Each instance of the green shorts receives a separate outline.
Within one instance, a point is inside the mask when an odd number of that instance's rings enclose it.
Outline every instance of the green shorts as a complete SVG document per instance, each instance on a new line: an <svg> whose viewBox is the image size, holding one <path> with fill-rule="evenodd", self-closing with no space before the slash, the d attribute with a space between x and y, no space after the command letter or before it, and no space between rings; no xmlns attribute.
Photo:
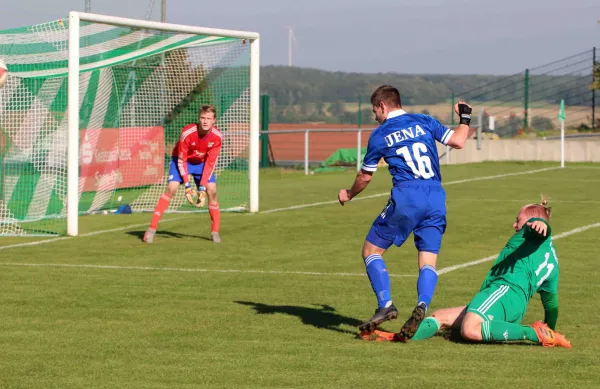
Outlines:
<svg viewBox="0 0 600 389"><path fill-rule="evenodd" d="M496 285L492 284L479 292L475 296L467 306L467 312L471 312L475 313L481 317L486 321L502 321L519 324L526 312L527 305L523 302L523 298L509 285Z"/></svg>

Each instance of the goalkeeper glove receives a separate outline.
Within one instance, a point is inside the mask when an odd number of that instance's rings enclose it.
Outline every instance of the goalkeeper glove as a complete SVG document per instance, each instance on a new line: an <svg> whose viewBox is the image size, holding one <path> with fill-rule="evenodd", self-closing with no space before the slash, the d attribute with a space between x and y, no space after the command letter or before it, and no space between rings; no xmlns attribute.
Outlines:
<svg viewBox="0 0 600 389"><path fill-rule="evenodd" d="M195 197L196 198L197 197L197 193L195 189L193 189L191 183L189 182L185 184L185 194L186 198L190 204L195 205L196 205Z"/></svg>
<svg viewBox="0 0 600 389"><path fill-rule="evenodd" d="M197 207L204 207L206 200L207 196L206 192L206 188L203 186L199 186L198 189L198 194L197 201L195 205Z"/></svg>
<svg viewBox="0 0 600 389"><path fill-rule="evenodd" d="M460 120L460 124L464 124L468 126L470 125L471 119L472 108L470 107L466 104L458 104L459 116Z"/></svg>

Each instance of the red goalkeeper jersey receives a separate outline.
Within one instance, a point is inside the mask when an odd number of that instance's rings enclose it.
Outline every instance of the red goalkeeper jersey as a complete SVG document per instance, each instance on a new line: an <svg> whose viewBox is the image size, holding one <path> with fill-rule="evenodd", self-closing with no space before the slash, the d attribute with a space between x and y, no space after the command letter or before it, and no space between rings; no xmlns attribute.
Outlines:
<svg viewBox="0 0 600 389"><path fill-rule="evenodd" d="M196 164L204 163L202 177L200 181L200 186L205 186L213 173L218 158L220 154L222 142L222 134L216 127L212 127L206 135L200 137L197 124L189 124L183 128L179 140L173 150L172 156L178 157L178 168L183 180L186 185L189 181L187 163Z"/></svg>

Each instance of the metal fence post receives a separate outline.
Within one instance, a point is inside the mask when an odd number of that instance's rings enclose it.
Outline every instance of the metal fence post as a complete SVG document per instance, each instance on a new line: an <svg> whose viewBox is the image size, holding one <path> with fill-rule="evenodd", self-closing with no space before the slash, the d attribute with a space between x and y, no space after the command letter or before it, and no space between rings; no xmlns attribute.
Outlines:
<svg viewBox="0 0 600 389"><path fill-rule="evenodd" d="M477 150L481 150L481 141L483 122L484 111L481 107L478 117L478 125L476 135L477 133L477 143L476 141L477 146Z"/></svg>
<svg viewBox="0 0 600 389"><path fill-rule="evenodd" d="M450 122L452 127L454 127L455 123L455 117L454 119L455 113L454 109L455 101L455 96L454 92L452 92L451 101L451 109Z"/></svg>
<svg viewBox="0 0 600 389"><path fill-rule="evenodd" d="M592 90L592 129L596 129L595 107L595 94L596 88L594 87L596 83L600 83L600 80L596 80L597 74L596 70L598 65L597 66L596 59L596 47L593 47L593 51L592 54L593 58L592 77L592 81L593 85Z"/></svg>
<svg viewBox="0 0 600 389"><path fill-rule="evenodd" d="M526 69L525 73L524 86L524 113L523 128L524 130L528 128L529 126L529 116L528 118L529 112L528 113L529 103L529 69Z"/></svg>
<svg viewBox="0 0 600 389"><path fill-rule="evenodd" d="M454 109L455 103L455 94L456 93L452 92L451 99L451 108L450 123L452 128L454 128L455 124L455 113ZM450 148L447 144L445 147L445 164L449 164L450 162Z"/></svg>
<svg viewBox="0 0 600 389"><path fill-rule="evenodd" d="M359 130L361 128L362 120L362 97L360 96L358 96L358 107L357 122Z"/></svg>
<svg viewBox="0 0 600 389"><path fill-rule="evenodd" d="M261 148L260 167L267 167L270 165L269 154L269 137L268 133L269 125L269 110L270 106L269 99L269 95L262 95L261 98L261 131L263 132L261 135Z"/></svg>
<svg viewBox="0 0 600 389"><path fill-rule="evenodd" d="M359 94L358 99L358 113L357 120L358 118L357 125L358 129L357 136L357 159L356 166L357 172L360 170L361 166L361 136L362 114L362 98Z"/></svg>
<svg viewBox="0 0 600 389"><path fill-rule="evenodd" d="M304 167L305 175L309 175L309 131L305 129L305 135L304 140L305 144L304 155Z"/></svg>
<svg viewBox="0 0 600 389"><path fill-rule="evenodd" d="M357 172L360 171L361 167L361 157L362 159L361 151L362 135L361 137L362 131L359 126L357 133L357 159L356 166Z"/></svg>

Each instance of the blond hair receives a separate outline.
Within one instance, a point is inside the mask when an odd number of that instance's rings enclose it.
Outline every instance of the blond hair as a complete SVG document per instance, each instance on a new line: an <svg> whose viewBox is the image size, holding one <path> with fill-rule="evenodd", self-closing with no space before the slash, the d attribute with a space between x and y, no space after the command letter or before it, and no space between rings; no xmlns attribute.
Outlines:
<svg viewBox="0 0 600 389"><path fill-rule="evenodd" d="M205 105L201 106L199 111L199 115L203 113L210 112L212 112L215 118L216 118L217 113L216 108L212 105Z"/></svg>

